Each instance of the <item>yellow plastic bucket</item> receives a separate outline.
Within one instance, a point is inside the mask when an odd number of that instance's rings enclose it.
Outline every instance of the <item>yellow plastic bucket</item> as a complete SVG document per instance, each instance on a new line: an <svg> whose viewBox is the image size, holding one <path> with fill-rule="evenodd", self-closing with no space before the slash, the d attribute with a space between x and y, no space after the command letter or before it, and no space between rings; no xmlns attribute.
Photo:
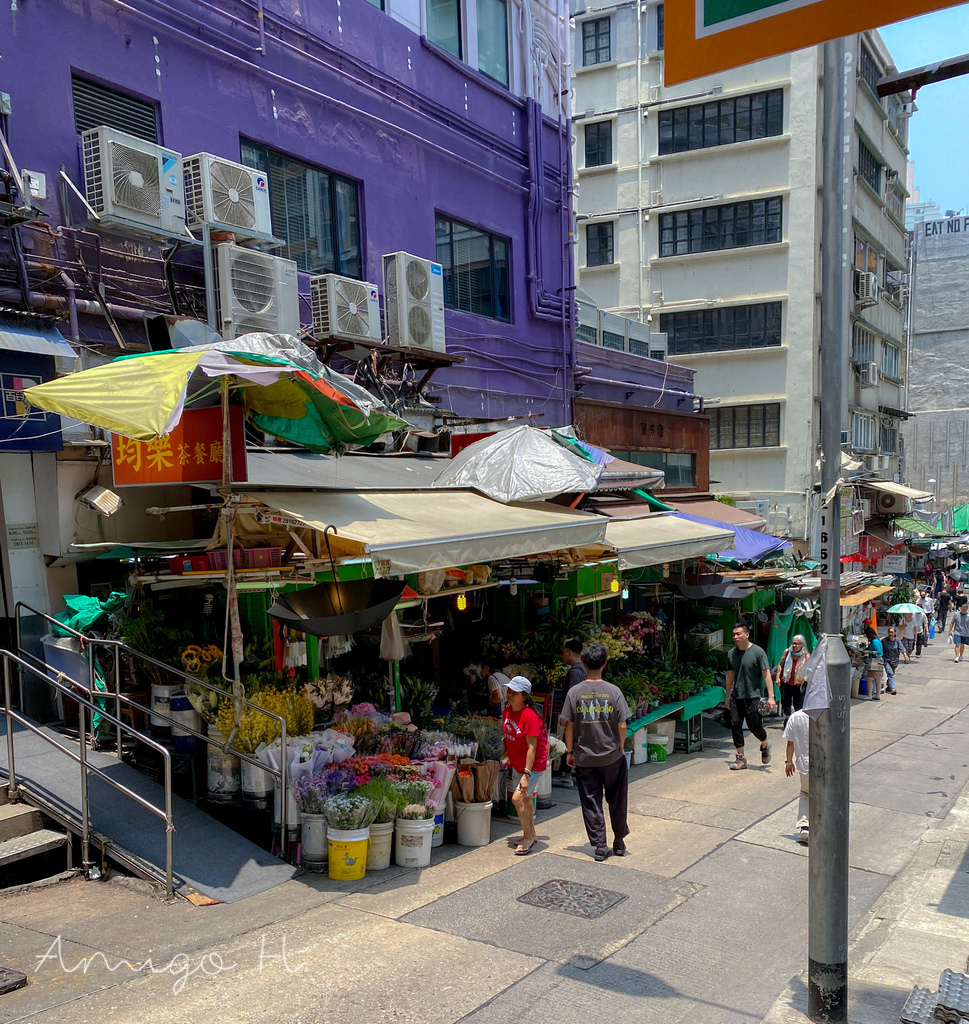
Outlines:
<svg viewBox="0 0 969 1024"><path fill-rule="evenodd" d="M328 853L328 871L330 879L349 881L362 879L365 875L370 832L369 827L353 830L341 830L327 829Z"/></svg>

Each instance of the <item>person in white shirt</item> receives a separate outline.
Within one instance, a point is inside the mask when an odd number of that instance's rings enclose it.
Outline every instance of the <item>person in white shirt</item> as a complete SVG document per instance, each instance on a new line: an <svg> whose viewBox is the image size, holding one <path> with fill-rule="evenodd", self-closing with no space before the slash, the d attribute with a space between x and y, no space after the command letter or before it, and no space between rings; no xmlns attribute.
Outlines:
<svg viewBox="0 0 969 1024"><path fill-rule="evenodd" d="M798 805L798 818L795 826L799 834L798 842L808 846L809 838L809 737L810 717L802 710L796 710L791 714L784 729L783 735L787 742L785 761L785 772L787 777L792 777L797 770L800 781L800 791Z"/></svg>

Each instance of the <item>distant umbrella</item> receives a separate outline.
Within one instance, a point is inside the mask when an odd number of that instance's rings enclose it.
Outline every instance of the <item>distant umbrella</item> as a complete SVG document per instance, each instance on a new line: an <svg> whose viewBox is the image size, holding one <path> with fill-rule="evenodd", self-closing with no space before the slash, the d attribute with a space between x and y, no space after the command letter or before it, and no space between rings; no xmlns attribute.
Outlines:
<svg viewBox="0 0 969 1024"><path fill-rule="evenodd" d="M911 603L901 603L893 606L888 609L888 614L914 614L922 611L923 610L916 605Z"/></svg>

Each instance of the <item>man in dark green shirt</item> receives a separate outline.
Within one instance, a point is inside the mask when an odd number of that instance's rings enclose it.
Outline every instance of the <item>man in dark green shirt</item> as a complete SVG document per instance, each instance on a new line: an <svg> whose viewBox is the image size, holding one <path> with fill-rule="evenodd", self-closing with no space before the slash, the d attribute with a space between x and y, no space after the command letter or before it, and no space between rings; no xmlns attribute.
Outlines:
<svg viewBox="0 0 969 1024"><path fill-rule="evenodd" d="M771 759L771 746L767 739L759 708L760 701L766 696L771 712L775 707L773 683L766 654L763 649L750 642L748 626L741 622L734 627L733 634L734 649L730 651L728 658L729 666L726 676L726 700L729 710L734 744L736 748L736 760L730 766L731 770L742 770L747 768L743 727L745 721L752 734L760 740L762 764L767 765Z"/></svg>

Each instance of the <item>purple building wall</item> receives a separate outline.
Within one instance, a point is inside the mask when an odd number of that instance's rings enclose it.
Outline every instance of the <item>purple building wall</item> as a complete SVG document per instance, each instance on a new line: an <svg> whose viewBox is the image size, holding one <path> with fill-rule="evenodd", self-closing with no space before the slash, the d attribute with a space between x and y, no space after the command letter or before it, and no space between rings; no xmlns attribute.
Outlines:
<svg viewBox="0 0 969 1024"><path fill-rule="evenodd" d="M381 255L401 250L435 259L435 211L510 239L511 324L450 310L446 312L447 351L467 362L436 373L427 391L460 415L494 418L538 413L537 426L570 424L574 362L569 125L544 116L535 102L514 95L442 51L365 0L265 0L265 54L261 54L257 4L243 0L222 4L185 0L52 0L1 6L0 90L11 94L8 139L19 167L46 173L48 194L42 205L52 225L83 219L81 205L72 199L73 218L66 217L57 177L60 166L80 186L78 137L74 127L71 72L156 102L161 142L185 155L205 151L238 161L242 136L359 182L365 280L381 282ZM630 370L641 383L661 384L652 366ZM595 393L622 402L622 388L599 384ZM0 267L6 288L17 283L10 265ZM616 378L614 365L601 378Z"/></svg>

